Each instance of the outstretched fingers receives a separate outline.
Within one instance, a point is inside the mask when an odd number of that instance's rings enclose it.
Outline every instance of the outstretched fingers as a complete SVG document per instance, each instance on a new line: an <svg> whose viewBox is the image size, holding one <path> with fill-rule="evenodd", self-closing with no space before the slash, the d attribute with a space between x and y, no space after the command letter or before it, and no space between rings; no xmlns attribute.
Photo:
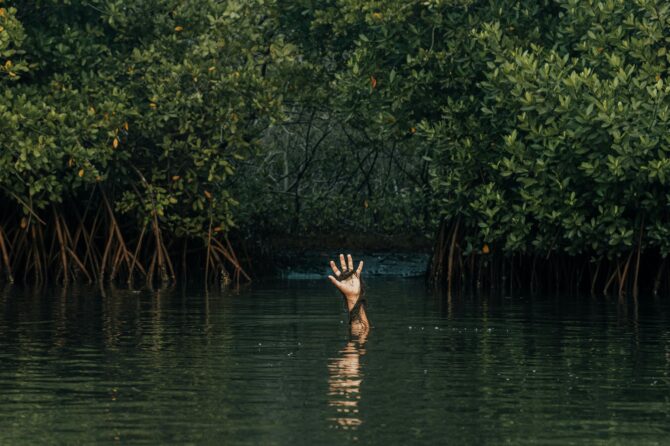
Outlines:
<svg viewBox="0 0 670 446"><path fill-rule="evenodd" d="M335 276L339 276L341 273L339 269L337 267L334 261L331 260L329 263L332 270L335 275ZM329 277L331 277L330 275Z"/></svg>
<svg viewBox="0 0 670 446"><path fill-rule="evenodd" d="M329 279L340 288L341 282L336 278L340 277L343 272L354 271L354 263L351 254L347 254L346 260L344 254L340 254L339 256L341 271L338 267L334 260L329 261L329 264L333 272L334 276L329 276ZM360 276L363 268L363 261L360 261L358 267L355 271L355 275Z"/></svg>

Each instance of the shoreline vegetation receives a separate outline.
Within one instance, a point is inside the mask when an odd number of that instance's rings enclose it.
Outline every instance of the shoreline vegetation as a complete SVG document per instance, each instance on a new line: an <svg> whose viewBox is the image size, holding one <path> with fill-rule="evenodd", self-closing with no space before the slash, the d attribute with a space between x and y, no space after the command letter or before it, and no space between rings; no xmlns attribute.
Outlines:
<svg viewBox="0 0 670 446"><path fill-rule="evenodd" d="M465 254L463 248L464 237L459 234L459 223L450 224L444 223L439 232L437 243L428 272L428 280L434 284L443 284L448 298L454 293L477 294L513 295L517 293L544 294L565 294L599 296L617 296L621 301L627 296L637 299L642 293L656 297L670 289L670 266L665 258L653 252L644 253L641 238L637 245L632 246L627 255L614 258L573 256L558 252L544 255L537 253L533 255L494 253L487 243L480 251Z"/></svg>
<svg viewBox="0 0 670 446"><path fill-rule="evenodd" d="M19 225L6 224L17 216L12 214L5 222L0 222L0 253L2 257L2 272L6 282L41 285L54 282L67 286L71 282L84 281L88 283L123 282L132 287L142 283L150 287L156 284L167 285L176 283L178 277L187 277L190 272L202 276L205 283L216 283L239 286L241 281L250 281L251 277L246 273L227 236L218 234L211 228L205 243L196 244L186 238L179 239L163 232L156 215L138 231L136 226L124 221L122 217L115 213L105 193L100 191L99 200L89 199L85 208L81 211L74 203L66 208L53 206L42 218L37 214L22 218ZM199 268L204 263L204 272Z"/></svg>
<svg viewBox="0 0 670 446"><path fill-rule="evenodd" d="M201 273L206 283L239 286L276 249L310 244L403 247L432 245L433 257L427 279L452 292L563 292L618 296L667 295L670 290L670 84L670 5L661 0L421 1L326 0L322 2L257 0L183 2L175 0L73 0L66 5L56 0L0 1L0 280L33 283L85 281L165 284Z"/></svg>

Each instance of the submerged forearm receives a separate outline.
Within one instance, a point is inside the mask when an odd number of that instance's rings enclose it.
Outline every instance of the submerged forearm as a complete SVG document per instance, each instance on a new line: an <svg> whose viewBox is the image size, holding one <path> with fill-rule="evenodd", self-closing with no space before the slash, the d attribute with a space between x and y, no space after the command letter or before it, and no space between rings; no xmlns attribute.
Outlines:
<svg viewBox="0 0 670 446"><path fill-rule="evenodd" d="M364 306L362 306L358 315L357 319L351 322L352 326L357 325L355 324L361 325L365 327L369 327L369 323L367 317Z"/></svg>
<svg viewBox="0 0 670 446"><path fill-rule="evenodd" d="M369 323L365 309L365 300L359 301L359 299L364 299L359 295L357 296L346 296L347 307L350 317L350 323L353 327L355 324L360 325L369 326Z"/></svg>

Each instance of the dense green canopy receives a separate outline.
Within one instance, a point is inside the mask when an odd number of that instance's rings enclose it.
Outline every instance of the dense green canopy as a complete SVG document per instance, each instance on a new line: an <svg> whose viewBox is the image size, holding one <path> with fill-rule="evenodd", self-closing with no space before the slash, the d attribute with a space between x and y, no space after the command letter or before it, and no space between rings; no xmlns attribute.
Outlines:
<svg viewBox="0 0 670 446"><path fill-rule="evenodd" d="M5 211L0 222L7 232L20 223L21 231L46 220L51 208L78 206L81 214L94 202L111 202L114 216L124 215L122 227L135 241L142 227L151 226L158 245L170 240L209 240L236 228L239 235L331 234L342 231L389 234L433 234L440 222L448 223L460 257L491 250L509 256L549 257L553 254L616 262L641 252L663 260L670 253L668 97L670 6L661 0L479 0L371 1L353 0L299 1L245 0L184 2L175 0L35 0L15 2L5 0L0 11L0 193Z"/></svg>

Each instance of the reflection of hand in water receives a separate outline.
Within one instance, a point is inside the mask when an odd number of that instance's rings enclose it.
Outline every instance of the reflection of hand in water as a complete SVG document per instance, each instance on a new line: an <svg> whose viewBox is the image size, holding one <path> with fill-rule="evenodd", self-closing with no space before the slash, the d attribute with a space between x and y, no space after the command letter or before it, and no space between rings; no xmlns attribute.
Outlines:
<svg viewBox="0 0 670 446"><path fill-rule="evenodd" d="M364 297L361 276L363 265L362 260L359 264L358 268L354 271L354 264L351 254L347 255L347 263L343 254L340 254L339 258L342 271L338 269L334 261L330 261L330 265L334 275L328 276L329 280L335 285L342 294L344 298L350 318L350 324L353 331L368 330L369 324L365 309L366 302Z"/></svg>
<svg viewBox="0 0 670 446"><path fill-rule="evenodd" d="M360 387L362 380L360 357L365 354L365 345L369 329L369 324L365 310L365 302L361 277L363 262L360 262L358 267L355 271L352 255L347 255L347 262L341 253L339 257L341 270L336 266L335 262L330 261L330 265L334 275L328 276L330 280L343 295L349 315L349 321L352 338L340 352L337 357L331 359L328 366L329 370L329 405L336 408L338 416L331 418L335 427L347 429L359 426L362 422L359 412L358 403L360 396Z"/></svg>
<svg viewBox="0 0 670 446"><path fill-rule="evenodd" d="M336 408L337 413L335 417L330 418L334 423L334 427L346 429L354 429L362 423L358 406L360 398L360 387L362 380L362 376L360 364L360 357L365 354L365 344L369 330L367 326L357 329L352 325L352 334L357 339L350 340L335 358L331 359L329 366L329 405Z"/></svg>

